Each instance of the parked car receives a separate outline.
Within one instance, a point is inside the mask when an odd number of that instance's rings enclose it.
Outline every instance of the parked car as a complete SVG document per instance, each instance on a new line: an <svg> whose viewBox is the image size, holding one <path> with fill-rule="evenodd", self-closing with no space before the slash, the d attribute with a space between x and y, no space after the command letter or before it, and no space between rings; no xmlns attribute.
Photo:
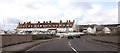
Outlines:
<svg viewBox="0 0 120 53"><path fill-rule="evenodd" d="M73 36L69 36L66 38L70 39L73 39Z"/></svg>
<svg viewBox="0 0 120 53"><path fill-rule="evenodd" d="M82 36L79 35L77 36L76 37L76 38L80 38Z"/></svg>

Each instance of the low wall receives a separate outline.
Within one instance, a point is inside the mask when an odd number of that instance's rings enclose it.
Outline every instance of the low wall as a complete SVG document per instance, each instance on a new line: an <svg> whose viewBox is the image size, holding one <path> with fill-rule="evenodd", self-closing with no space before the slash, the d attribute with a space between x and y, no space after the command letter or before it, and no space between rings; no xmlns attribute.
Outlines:
<svg viewBox="0 0 120 53"><path fill-rule="evenodd" d="M104 41L108 42L119 43L118 38L118 36L93 36L92 39L95 40Z"/></svg>
<svg viewBox="0 0 120 53"><path fill-rule="evenodd" d="M32 41L32 35L1 35L0 36L2 36L2 47L15 44L26 42L28 42Z"/></svg>
<svg viewBox="0 0 120 53"><path fill-rule="evenodd" d="M35 39L49 39L53 37L49 34L40 34L38 35L33 35L32 38Z"/></svg>

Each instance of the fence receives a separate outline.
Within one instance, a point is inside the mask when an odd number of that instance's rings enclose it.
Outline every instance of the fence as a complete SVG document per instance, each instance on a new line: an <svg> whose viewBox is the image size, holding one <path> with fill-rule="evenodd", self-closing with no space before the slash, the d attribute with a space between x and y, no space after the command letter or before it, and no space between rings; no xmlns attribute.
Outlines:
<svg viewBox="0 0 120 53"><path fill-rule="evenodd" d="M26 42L28 42L32 41L32 35L1 35L0 36L2 36L2 47L15 44Z"/></svg>

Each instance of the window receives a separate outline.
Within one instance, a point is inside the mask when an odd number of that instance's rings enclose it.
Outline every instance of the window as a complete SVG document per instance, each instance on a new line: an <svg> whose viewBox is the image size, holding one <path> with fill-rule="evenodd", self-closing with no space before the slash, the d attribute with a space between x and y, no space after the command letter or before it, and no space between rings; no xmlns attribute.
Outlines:
<svg viewBox="0 0 120 53"><path fill-rule="evenodd" d="M36 25L33 26L36 27Z"/></svg>
<svg viewBox="0 0 120 53"><path fill-rule="evenodd" d="M22 27L24 28L24 24Z"/></svg>
<svg viewBox="0 0 120 53"><path fill-rule="evenodd" d="M42 27L42 25L39 26Z"/></svg>
<svg viewBox="0 0 120 53"><path fill-rule="evenodd" d="M45 26L48 27L48 25Z"/></svg>
<svg viewBox="0 0 120 53"><path fill-rule="evenodd" d="M54 27L56 26L55 24Z"/></svg>
<svg viewBox="0 0 120 53"><path fill-rule="evenodd" d="M33 27L32 24L31 27Z"/></svg>
<svg viewBox="0 0 120 53"><path fill-rule="evenodd" d="M24 27L22 26L21 24L20 28Z"/></svg>
<svg viewBox="0 0 120 53"><path fill-rule="evenodd" d="M45 27L48 27L48 25L45 25Z"/></svg>
<svg viewBox="0 0 120 53"><path fill-rule="evenodd" d="M43 26L46 27L46 25Z"/></svg>
<svg viewBox="0 0 120 53"><path fill-rule="evenodd" d="M39 25L36 26L39 27Z"/></svg>
<svg viewBox="0 0 120 53"><path fill-rule="evenodd" d="M30 25L27 26L30 27Z"/></svg>
<svg viewBox="0 0 120 53"><path fill-rule="evenodd" d="M68 23L67 26L69 26Z"/></svg>
<svg viewBox="0 0 120 53"><path fill-rule="evenodd" d="M61 24L58 26L63 26Z"/></svg>
<svg viewBox="0 0 120 53"><path fill-rule="evenodd" d="M55 26L54 24L53 27Z"/></svg>
<svg viewBox="0 0 120 53"><path fill-rule="evenodd" d="M23 26L26 27L27 27L27 25Z"/></svg>
<svg viewBox="0 0 120 53"><path fill-rule="evenodd" d="M64 23L63 26L65 26Z"/></svg>
<svg viewBox="0 0 120 53"><path fill-rule="evenodd" d="M44 25L41 26L44 27Z"/></svg>

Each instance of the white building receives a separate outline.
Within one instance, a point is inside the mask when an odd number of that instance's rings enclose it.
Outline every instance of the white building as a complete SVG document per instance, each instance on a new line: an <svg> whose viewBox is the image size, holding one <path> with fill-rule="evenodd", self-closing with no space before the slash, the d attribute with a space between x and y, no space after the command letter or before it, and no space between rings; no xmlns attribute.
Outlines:
<svg viewBox="0 0 120 53"><path fill-rule="evenodd" d="M58 32L64 32L69 31L73 31L74 19L72 23L69 19L69 22L67 19L67 22L64 22L60 21L59 23L55 22L57 23L49 21L49 23L44 21L43 23L37 22L39 23L33 23L29 22L25 23L25 22L22 24L19 23L18 27L17 28L18 31L40 31L53 33Z"/></svg>
<svg viewBox="0 0 120 53"><path fill-rule="evenodd" d="M94 25L94 28L89 27L87 28L87 32L91 34L95 34L96 32L96 27Z"/></svg>
<svg viewBox="0 0 120 53"><path fill-rule="evenodd" d="M106 33L110 33L112 31L107 27L106 27L102 30Z"/></svg>
<svg viewBox="0 0 120 53"><path fill-rule="evenodd" d="M88 27L87 30L88 33L92 33L93 29L90 27Z"/></svg>

